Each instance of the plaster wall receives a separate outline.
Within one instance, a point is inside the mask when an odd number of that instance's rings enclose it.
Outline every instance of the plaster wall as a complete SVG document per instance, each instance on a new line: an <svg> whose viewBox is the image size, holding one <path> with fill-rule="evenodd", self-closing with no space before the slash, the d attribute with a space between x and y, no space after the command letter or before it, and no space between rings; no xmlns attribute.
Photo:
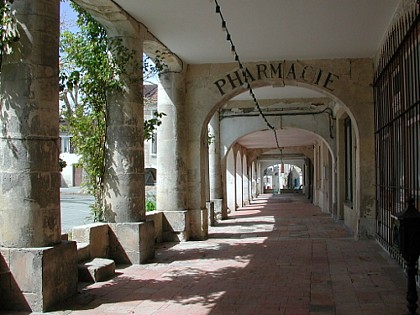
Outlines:
<svg viewBox="0 0 420 315"><path fill-rule="evenodd" d="M73 186L74 178L73 169L73 165L78 163L80 159L80 156L76 154L70 153L61 153L60 156L67 164L65 168L64 167L61 173L62 179L62 187L68 187Z"/></svg>
<svg viewBox="0 0 420 315"><path fill-rule="evenodd" d="M352 208L352 206L346 203L343 204L343 208L344 216L343 214L345 224L350 227L352 227L353 232L354 231L353 227L357 227L358 225L358 220L359 220L357 212Z"/></svg>

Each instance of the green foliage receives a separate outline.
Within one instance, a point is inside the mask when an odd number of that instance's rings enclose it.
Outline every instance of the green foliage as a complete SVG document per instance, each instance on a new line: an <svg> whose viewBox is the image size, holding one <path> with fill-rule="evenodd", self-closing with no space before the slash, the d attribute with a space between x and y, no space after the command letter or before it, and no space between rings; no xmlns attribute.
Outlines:
<svg viewBox="0 0 420 315"><path fill-rule="evenodd" d="M62 57L61 61L63 66L60 75L60 91L81 95L79 99L72 98L76 103L71 108L70 103L62 113L68 124L69 131L73 136L72 140L77 152L81 157L80 162L88 176L83 183L87 192L95 197L95 203L91 206L95 221L103 221L103 182L105 150L107 91L118 85L114 78L114 70L108 59L107 52L108 42L105 30L88 14L76 5L72 4L78 15L77 23L80 29L79 33L72 33L65 30L61 35L60 49Z"/></svg>
<svg viewBox="0 0 420 315"><path fill-rule="evenodd" d="M134 59L135 52L127 49L120 40L109 41L105 29L84 10L72 2L73 7L78 15L77 23L80 29L76 34L66 31L62 32L60 45L61 59L60 88L61 93L60 97L64 104L61 113L68 125L68 132L73 134L72 144L74 144L76 153L81 156L80 162L87 175L84 180L83 185L88 193L95 197L95 203L91 206L94 222L103 221L104 206L104 191L105 153L108 94L123 89L122 77L134 82L140 79L129 73L137 73L128 69L151 68L142 66L141 61ZM161 124L160 119L164 114L159 112L150 120L145 122L145 140L151 139L155 127Z"/></svg>
<svg viewBox="0 0 420 315"><path fill-rule="evenodd" d="M145 206L146 212L152 211L156 210L156 199L155 195L149 194L146 195Z"/></svg>
<svg viewBox="0 0 420 315"><path fill-rule="evenodd" d="M3 54L10 54L13 52L11 44L19 39L20 35L17 26L17 22L15 16L15 10L12 10L11 6L14 1L12 0L1 0L0 5L0 12L1 16L0 25L0 55L2 58Z"/></svg>
<svg viewBox="0 0 420 315"><path fill-rule="evenodd" d="M144 139L145 141L152 140L154 132L157 126L160 126L162 122L161 119L164 115L165 117L167 115L164 113L154 112L153 117L154 115L154 117L144 121Z"/></svg>
<svg viewBox="0 0 420 315"><path fill-rule="evenodd" d="M146 200L146 206L145 204L146 210L146 212L148 212L156 210L156 203L157 202L148 200L147 202Z"/></svg>
<svg viewBox="0 0 420 315"><path fill-rule="evenodd" d="M66 161L60 158L59 157L59 162L60 172L62 172L62 171L67 165Z"/></svg>
<svg viewBox="0 0 420 315"><path fill-rule="evenodd" d="M156 210L156 203L155 201L147 200L146 203L145 208L146 206L146 212L152 211Z"/></svg>

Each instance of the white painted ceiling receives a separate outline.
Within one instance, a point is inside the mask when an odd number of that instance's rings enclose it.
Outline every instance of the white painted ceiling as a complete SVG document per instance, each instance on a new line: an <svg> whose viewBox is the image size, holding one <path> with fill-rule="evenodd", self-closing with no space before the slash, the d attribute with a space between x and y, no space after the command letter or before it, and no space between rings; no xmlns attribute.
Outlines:
<svg viewBox="0 0 420 315"><path fill-rule="evenodd" d="M242 62L278 60L350 58L374 57L398 4L399 0L218 0L223 15L239 56ZM141 22L165 45L185 62L193 64L208 63L225 63L234 61L226 35L222 30L220 16L215 13L215 0L113 0L136 19ZM316 93L304 89L282 88L266 88L256 90L257 98L292 98L315 97ZM241 145L252 146L263 143L267 146L273 146L272 137L260 133L246 136L240 140ZM298 139L303 144L313 140L314 136L299 132L292 135L284 134L296 144ZM248 99L247 92L235 99Z"/></svg>
<svg viewBox="0 0 420 315"><path fill-rule="evenodd" d="M218 0L220 6L238 53L243 62L288 59L310 59L360 57L373 57L397 6L398 0ZM187 63L221 63L233 61L229 45L221 28L221 21L219 15L215 13L215 0L113 0L144 25L173 52Z"/></svg>

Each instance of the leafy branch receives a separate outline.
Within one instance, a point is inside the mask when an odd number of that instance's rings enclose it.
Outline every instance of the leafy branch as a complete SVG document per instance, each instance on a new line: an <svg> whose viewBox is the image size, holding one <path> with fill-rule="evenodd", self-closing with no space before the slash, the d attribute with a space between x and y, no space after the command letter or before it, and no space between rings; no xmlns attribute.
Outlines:
<svg viewBox="0 0 420 315"><path fill-rule="evenodd" d="M0 27L0 58L2 59L3 55L7 55L12 53L13 51L12 47L12 43L19 40L20 36L17 26L17 22L15 14L16 14L15 10L12 10L12 4L15 0L1 0L0 5L0 12L1 16Z"/></svg>
<svg viewBox="0 0 420 315"><path fill-rule="evenodd" d="M134 69L143 69L143 77L154 74L163 67L163 62L158 61L156 66L150 66L135 58L136 52L125 47L120 39L114 40L109 39L104 28L88 13L72 2L72 6L78 14L77 23L80 30L75 33L64 31L61 35L60 50L61 54L60 95L63 105L61 109L61 115L67 123L67 131L73 135L72 141L76 151L81 157L79 162L87 174L84 179L83 185L89 194L94 196L95 202L91 207L94 221L104 221L104 193L105 151L107 120L108 94L123 90L123 77L128 78L129 82L140 82L142 78L136 77ZM144 140L150 140L156 127L160 125L163 113L155 113L154 117L144 122Z"/></svg>

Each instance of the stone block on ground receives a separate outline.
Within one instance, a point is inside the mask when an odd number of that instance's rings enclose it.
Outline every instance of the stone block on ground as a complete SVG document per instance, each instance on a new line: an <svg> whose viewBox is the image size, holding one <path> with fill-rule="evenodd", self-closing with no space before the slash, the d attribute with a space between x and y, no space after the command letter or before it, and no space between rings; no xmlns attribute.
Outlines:
<svg viewBox="0 0 420 315"><path fill-rule="evenodd" d="M162 232L163 237L163 241L175 241L180 242L189 240L189 212L185 210L180 211L163 211Z"/></svg>
<svg viewBox="0 0 420 315"><path fill-rule="evenodd" d="M62 242L51 247L33 248L8 248L0 247L0 290L2 294L0 296L0 310L8 310L40 312L45 312L58 303L77 293L77 254L75 242L62 241Z"/></svg>
<svg viewBox="0 0 420 315"><path fill-rule="evenodd" d="M152 211L146 213L146 221L153 221L154 223L155 239L155 243L161 243L163 240L163 230L162 232L163 224L163 213L159 211Z"/></svg>
<svg viewBox="0 0 420 315"><path fill-rule="evenodd" d="M145 222L121 223L110 223L110 257L118 264L143 264L154 258L155 252L155 236L154 221L147 221Z"/></svg>
<svg viewBox="0 0 420 315"><path fill-rule="evenodd" d="M115 263L112 259L99 258L95 258L92 260L88 261L78 264L78 273L80 282L97 282L104 281L108 280L114 276L115 276Z"/></svg>
<svg viewBox="0 0 420 315"><path fill-rule="evenodd" d="M72 235L73 240L83 243L90 243L90 258L107 258L109 254L109 228L108 224L104 223L93 223L85 225L76 227L73 228Z"/></svg>

